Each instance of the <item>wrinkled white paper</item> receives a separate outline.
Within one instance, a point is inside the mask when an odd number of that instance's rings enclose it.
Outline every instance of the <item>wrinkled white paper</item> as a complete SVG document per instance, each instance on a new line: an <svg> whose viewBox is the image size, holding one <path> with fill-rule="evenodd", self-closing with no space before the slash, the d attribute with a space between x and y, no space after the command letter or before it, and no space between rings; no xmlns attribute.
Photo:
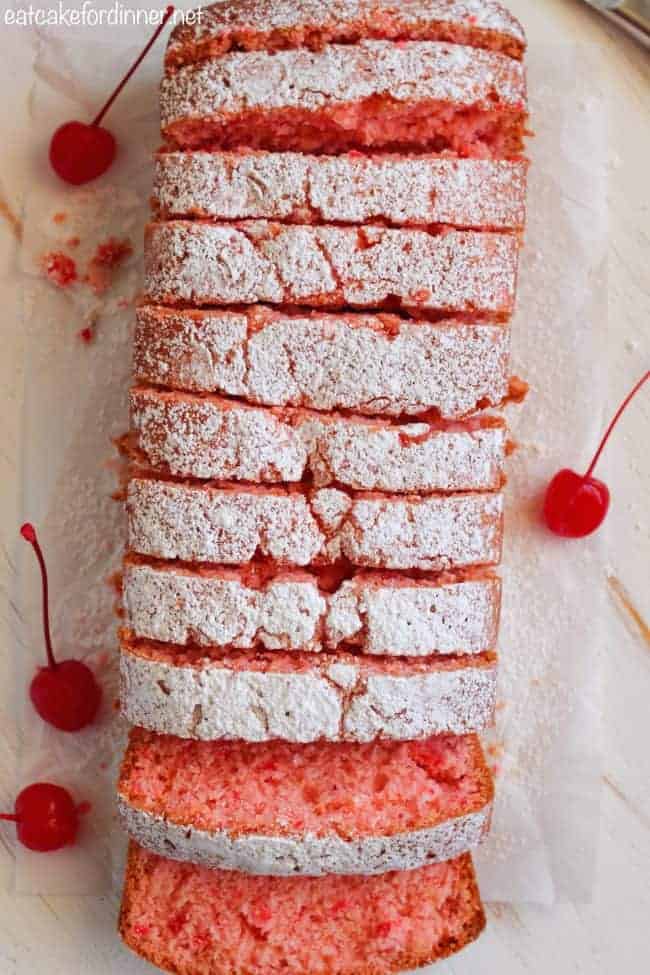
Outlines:
<svg viewBox="0 0 650 975"><path fill-rule="evenodd" d="M598 830L598 676L604 639L597 557L603 534L585 542L564 542L548 535L539 525L540 492L555 469L586 464L601 427L599 403L604 399L601 344L605 331L606 198L602 100L594 88L584 52L558 46L530 50L529 72L534 129L527 238L520 275L519 309L513 324L515 371L532 384L526 404L508 410L517 449L509 465L499 719L490 747L499 769L493 831L477 857L483 894L486 900L545 903L589 896ZM35 131L41 139L33 189L26 204L23 267L27 278L25 324L29 336L25 397L24 514L38 525L51 572L53 632L59 654L88 657L99 669L106 691L101 724L77 736L57 733L38 720L25 700L25 686L43 656L37 569L28 547L21 547L18 599L25 616L17 694L23 731L22 782L44 777L65 784L94 807L84 822L81 845L44 858L20 850L16 888L23 892L100 893L115 885L124 845L113 815L113 788L124 730L114 711L116 691L116 624L107 577L118 567L124 532L122 507L109 498L116 485L111 439L125 431L133 299L140 284L142 227L147 215L151 152L157 144L157 86L162 48L158 47L110 116L110 125L124 149L117 166L89 189L67 190L50 174L44 161L48 135L63 120L88 117L137 49L142 32L116 32L111 42L86 32L42 37L32 102ZM137 250L106 296L98 299L83 287L58 291L38 273L38 259L70 236L73 226L80 236L79 263L107 236L129 237ZM88 347L74 336L89 315L97 318L97 341ZM51 220L57 211L70 215L64 225Z"/></svg>

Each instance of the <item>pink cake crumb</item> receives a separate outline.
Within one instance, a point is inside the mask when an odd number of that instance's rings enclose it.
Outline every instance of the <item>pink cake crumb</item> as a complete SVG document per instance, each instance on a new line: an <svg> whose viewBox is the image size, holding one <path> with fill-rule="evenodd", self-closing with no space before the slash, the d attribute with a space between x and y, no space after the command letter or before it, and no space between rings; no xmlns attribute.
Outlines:
<svg viewBox="0 0 650 975"><path fill-rule="evenodd" d="M482 808L493 797L490 777L477 736L442 735L417 742L378 741L369 744L323 743L302 745L278 741L251 744L244 742L203 742L158 735L141 729L133 729L117 789L123 800L138 808L207 831L226 829L232 834L294 835L307 833L323 837L333 833L348 839L364 836L392 834L427 827Z"/></svg>
<svg viewBox="0 0 650 975"><path fill-rule="evenodd" d="M477 937L486 923L469 855L411 871L393 872L373 877L260 877L208 869L165 859L131 844L129 854L119 928L124 942L138 954L167 971L183 975L373 975L411 969L452 954Z"/></svg>
<svg viewBox="0 0 650 975"><path fill-rule="evenodd" d="M60 288L64 288L74 283L78 277L76 265L73 259L62 252L48 252L41 258L41 266L46 277L55 285Z"/></svg>

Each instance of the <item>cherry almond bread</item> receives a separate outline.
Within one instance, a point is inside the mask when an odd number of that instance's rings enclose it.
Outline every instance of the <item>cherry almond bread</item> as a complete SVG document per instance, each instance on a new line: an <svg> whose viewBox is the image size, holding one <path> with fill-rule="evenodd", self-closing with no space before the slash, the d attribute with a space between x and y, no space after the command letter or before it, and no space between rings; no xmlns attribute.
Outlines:
<svg viewBox="0 0 650 975"><path fill-rule="evenodd" d="M282 973L327 973L331 975L364 975L405 971L443 959L475 940L486 924L470 855L409 871L394 871L375 876L269 877L212 869L163 857L132 843L129 848L119 929L124 942L138 954L165 971L183 975L278 975Z"/></svg>
<svg viewBox="0 0 650 975"><path fill-rule="evenodd" d="M118 785L118 808L130 841L120 925L123 941L141 957L176 975L387 975L429 964L461 949L478 936L486 923L469 853L489 831L494 786L477 736L495 722L505 470L512 440L499 409L524 398L527 386L510 372L510 332L526 213L528 115L522 27L501 4L490 0L235 0L205 8L197 22L175 25L168 44L161 88L162 145L155 155L151 221L145 232L145 281L136 319L129 431L121 439L128 535L121 579L120 707L132 727Z"/></svg>
<svg viewBox="0 0 650 975"><path fill-rule="evenodd" d="M492 798L492 781L476 736L440 736L418 742L375 742L361 746L344 744L295 745L277 741L256 745L239 742L190 742L137 729L132 732L118 786L120 811L126 830L142 846L161 855L221 869L273 875L374 874L417 867L458 856L477 844L488 828Z"/></svg>

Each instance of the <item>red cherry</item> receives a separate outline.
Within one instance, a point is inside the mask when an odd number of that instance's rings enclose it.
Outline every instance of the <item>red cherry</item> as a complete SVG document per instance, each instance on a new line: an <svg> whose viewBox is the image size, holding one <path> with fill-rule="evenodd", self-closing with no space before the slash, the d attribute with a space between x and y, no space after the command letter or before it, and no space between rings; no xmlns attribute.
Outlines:
<svg viewBox="0 0 650 975"><path fill-rule="evenodd" d="M87 802L77 807L69 793L62 787L48 783L35 783L22 790L16 799L13 814L0 814L0 820L11 821L17 823L17 835L20 842L29 849L41 852L50 852L74 843L78 831L79 815L89 808Z"/></svg>
<svg viewBox="0 0 650 975"><path fill-rule="evenodd" d="M49 157L52 168L65 181L74 185L81 185L100 176L109 169L113 162L117 151L117 143L112 134L99 124L130 78L155 42L174 11L174 7L170 5L166 9L163 19L146 46L111 95L90 125L79 121L66 122L56 130L50 142Z"/></svg>
<svg viewBox="0 0 650 975"><path fill-rule="evenodd" d="M544 505L544 520L551 531L558 535L575 538L587 536L597 529L602 523L607 513L610 502L610 494L606 485L598 479L579 475L569 469L563 469L552 479L547 490Z"/></svg>
<svg viewBox="0 0 650 975"><path fill-rule="evenodd" d="M94 179L106 172L113 162L117 151L117 144L113 135L106 129L94 123L88 124L78 121L63 123L55 132L51 140L49 151L49 158L53 169L65 181L74 185L81 185Z"/></svg>
<svg viewBox="0 0 650 975"><path fill-rule="evenodd" d="M650 377L650 372L646 372L622 403L605 432L597 451L585 475L580 475L569 469L563 469L554 476L547 489L543 507L543 518L548 528L557 535L573 538L581 538L593 533L604 521L610 506L610 493L608 487L600 480L591 475L616 424L632 399Z"/></svg>
<svg viewBox="0 0 650 975"><path fill-rule="evenodd" d="M41 573L43 597L43 629L48 663L45 667L39 668L30 686L30 697L37 712L45 721L62 731L77 731L91 723L96 716L101 700L101 690L91 669L81 661L72 659L57 663L53 654L49 622L48 578L44 558L34 527L27 522L21 528L21 535L32 545L38 560Z"/></svg>

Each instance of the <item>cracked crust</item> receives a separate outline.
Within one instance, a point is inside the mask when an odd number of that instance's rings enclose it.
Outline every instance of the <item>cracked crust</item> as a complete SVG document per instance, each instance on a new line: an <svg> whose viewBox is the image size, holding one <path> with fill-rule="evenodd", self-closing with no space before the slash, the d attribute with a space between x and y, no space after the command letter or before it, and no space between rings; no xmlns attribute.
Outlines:
<svg viewBox="0 0 650 975"><path fill-rule="evenodd" d="M301 406L325 411L343 409L370 415L412 415L433 410L445 418L456 420L486 406L498 406L508 395L509 329L498 325L425 322L347 312L336 315L320 313L289 315L258 306L247 310L219 311L172 310L157 306L142 306L137 310L134 346L134 370L137 381L200 392L216 392L270 406Z"/></svg>
<svg viewBox="0 0 650 975"><path fill-rule="evenodd" d="M276 52L235 52L184 67L162 79L161 92L162 131L171 148L232 147L265 148L277 150L327 151L364 147L452 149L462 155L514 156L521 153L526 116L526 80L522 63L500 54L457 45L432 42L395 43L369 40L355 45L328 45L318 52L301 49Z"/></svg>
<svg viewBox="0 0 650 975"><path fill-rule="evenodd" d="M528 164L524 161L461 159L433 156L312 156L296 153L236 152L197 152L159 154L155 159L153 207L159 219L196 218L235 220L264 218L303 224L318 223L364 224L379 221L394 226L423 226L441 224L457 227L522 230L525 220L525 199Z"/></svg>
<svg viewBox="0 0 650 975"><path fill-rule="evenodd" d="M421 498L372 494L350 495L336 488L324 488L307 494L291 489L183 484L135 477L129 482L127 502L129 547L135 552L150 557L227 564L245 564L258 555L282 564L307 565L312 561L330 565L344 558L356 566L390 569L418 569L430 571L498 564L501 555L503 494L471 494L439 495Z"/></svg>
<svg viewBox="0 0 650 975"><path fill-rule="evenodd" d="M340 583L332 593L320 590L317 577L307 572L280 572L261 584L249 581L247 572L238 570L186 568L166 563L149 564L128 557L125 563L122 582L126 624L137 637L179 645L234 649L297 650L317 653L350 646L365 654L423 657L434 654L477 653L496 648L501 594L500 579L489 575L438 582L410 580L388 575L361 574Z"/></svg>
<svg viewBox="0 0 650 975"><path fill-rule="evenodd" d="M477 736L440 736L418 743L375 742L368 744L323 743L294 745L276 742L251 745L238 742L190 742L133 728L118 782L118 808L124 828L140 845L162 855L214 868L266 875L378 874L391 870L409 870L456 857L480 843L489 826L493 789L491 777ZM358 790L357 804L341 802L341 796L351 785Z"/></svg>
<svg viewBox="0 0 650 975"><path fill-rule="evenodd" d="M267 975L270 968L306 973L320 970L328 975L375 975L410 970L451 955L478 937L486 923L470 855L409 871L393 872L374 877L258 877L209 869L162 858L130 842L119 923L120 936L132 950L155 965L176 975ZM321 946L333 944L336 938L337 953L324 960ZM205 904L214 906L206 913Z"/></svg>
<svg viewBox="0 0 650 975"><path fill-rule="evenodd" d="M288 409L276 410L258 408L225 399L136 388L130 393L131 433L129 449L135 463L164 474L195 478L270 483L310 481L317 487L335 484L357 490L376 490L397 493L418 493L497 490L503 486L507 433L504 421L487 417L445 428L427 423L396 424Z"/></svg>
<svg viewBox="0 0 650 975"><path fill-rule="evenodd" d="M434 235L420 230L402 230L371 226L356 229L331 226L291 226L265 221L248 221L226 225L198 222L175 221L149 224L145 237L145 300L170 305L192 304L197 306L265 302L279 304L338 307L346 304L360 308L398 307L448 313L482 313L504 320L513 311L519 244L515 235L453 230Z"/></svg>
<svg viewBox="0 0 650 975"><path fill-rule="evenodd" d="M388 3L383 0L301 0L237 0L227 4L215 4L203 10L200 24L178 24L170 34L165 61L167 70L172 71L183 65L226 53L231 50L277 50L305 46L318 50L328 43L356 43L363 39L424 40L446 41L494 50L516 58L522 58L526 45L525 35L520 23L502 4L488 0L400 0Z"/></svg>
<svg viewBox="0 0 650 975"><path fill-rule="evenodd" d="M464 734L483 731L493 723L496 688L496 656L492 654L404 661L393 658L360 657L348 654L259 653L235 652L217 659L206 657L201 651L181 650L167 645L136 641L123 634L120 658L120 706L128 722L158 733L202 740L235 739L258 742L276 739L306 743L320 740L369 742L376 739L411 740L443 733Z"/></svg>

